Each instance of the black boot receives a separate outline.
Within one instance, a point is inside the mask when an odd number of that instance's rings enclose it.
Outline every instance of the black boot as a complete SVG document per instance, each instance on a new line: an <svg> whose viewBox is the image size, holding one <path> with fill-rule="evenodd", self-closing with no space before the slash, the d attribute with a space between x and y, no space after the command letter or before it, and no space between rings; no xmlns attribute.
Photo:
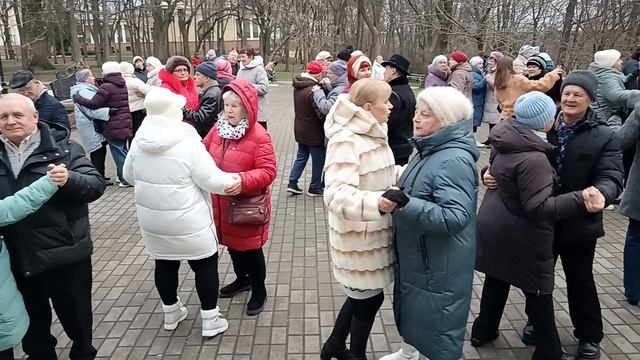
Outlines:
<svg viewBox="0 0 640 360"><path fill-rule="evenodd" d="M248 273L252 291L250 299L247 305L246 311L247 315L252 316L260 314L263 310L267 300L267 293L265 284L266 276L266 265L264 255L262 248L245 252L246 260L245 266Z"/></svg>
<svg viewBox="0 0 640 360"><path fill-rule="evenodd" d="M524 328L523 327L521 339L522 341L525 345L536 346L535 336L535 332L533 324L529 321L528 321Z"/></svg>
<svg viewBox="0 0 640 360"><path fill-rule="evenodd" d="M332 359L345 360L349 359L349 355L345 343L346 343L346 339L350 331L353 314L353 306L350 299L348 296L337 317L331 334L324 344L322 348L320 356L321 360L328 360Z"/></svg>
<svg viewBox="0 0 640 360"><path fill-rule="evenodd" d="M361 359L366 360L366 348L371 329L374 323L375 318L368 320L361 320L354 317L351 323L351 334L349 356L351 356L346 359L360 360Z"/></svg>
<svg viewBox="0 0 640 360"><path fill-rule="evenodd" d="M491 342L492 342L498 338L500 334L497 330L492 336L488 338L474 337L474 335L471 336L470 340L470 344L474 347L481 347L485 344Z"/></svg>
<svg viewBox="0 0 640 360"><path fill-rule="evenodd" d="M601 353L598 343L592 342L586 342L580 341L578 347L577 355L575 360L596 360L600 359Z"/></svg>
<svg viewBox="0 0 640 360"><path fill-rule="evenodd" d="M241 292L250 290L251 288L248 275L244 275L237 277L233 282L219 289L219 298L228 298L232 297Z"/></svg>

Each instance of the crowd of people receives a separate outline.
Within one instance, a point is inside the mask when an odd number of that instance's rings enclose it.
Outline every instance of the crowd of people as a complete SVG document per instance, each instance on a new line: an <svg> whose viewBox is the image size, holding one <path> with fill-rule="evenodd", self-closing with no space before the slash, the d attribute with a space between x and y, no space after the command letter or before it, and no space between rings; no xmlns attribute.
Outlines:
<svg viewBox="0 0 640 360"><path fill-rule="evenodd" d="M368 339L388 285L392 284L395 322L402 339L401 349L383 360L417 359L422 355L433 360L451 360L461 358L475 270L485 274L479 312L471 329L470 344L478 348L500 337L499 326L511 285L524 293L528 321L521 334L523 343L536 346L532 359L567 360L598 360L604 332L593 267L597 239L604 236L603 210L621 200L619 212L630 218L624 257L625 298L632 306L640 303L640 172L633 150L640 145L639 51L623 65L620 52L613 49L596 52L589 69L567 72L536 46L524 45L514 59L498 51L470 58L462 50L434 57L417 97L409 84L411 62L399 53L372 61L361 51L348 47L334 55L323 50L293 79L294 135L298 147L285 191L295 196L304 193L299 184L310 157L313 165L306 195L323 197L328 213L328 235L334 275L346 297L320 353L321 359L365 359ZM173 332L188 315L187 307L177 294L181 261L187 261L194 274L204 338L224 333L229 327L217 301L251 290L245 311L248 316L260 315L267 301L265 246L268 240L271 217L271 185L276 179L276 154L267 126L269 115L269 77L262 57L250 47L219 57L211 50L203 59L172 56L163 64L155 57L103 63L101 85L89 69L77 70L71 91L80 144L70 138L71 127L63 107L29 71L16 71L10 82L17 93L0 96L0 263L0 360L13 359L13 347L19 343L30 358L56 359L56 340L51 331L52 306L72 344L71 359L94 359L97 353L92 343L90 202L97 200L112 183L105 173L107 146L114 160L119 188L134 187L134 201L143 244L154 263L154 281L162 303L163 329ZM562 259L572 324L578 341L577 354L568 354L563 348L557 331L553 303L555 264ZM220 288L218 275L219 243L228 248L236 279ZM489 165L478 172L479 148L490 147ZM488 140L480 143L474 135L485 121L489 126ZM479 205L478 187L488 188Z"/></svg>

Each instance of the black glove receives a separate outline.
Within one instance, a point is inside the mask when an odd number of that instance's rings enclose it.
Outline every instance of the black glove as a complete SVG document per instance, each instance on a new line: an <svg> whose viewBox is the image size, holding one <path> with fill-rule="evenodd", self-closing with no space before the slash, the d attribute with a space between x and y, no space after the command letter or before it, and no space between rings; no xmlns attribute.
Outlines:
<svg viewBox="0 0 640 360"><path fill-rule="evenodd" d="M119 108L115 107L117 108L109 108L109 115L113 115L117 114L117 113L119 110Z"/></svg>
<svg viewBox="0 0 640 360"><path fill-rule="evenodd" d="M388 189L388 190L384 192L381 196L385 198L398 204L397 208L401 208L405 206L406 206L410 199L403 191L395 189Z"/></svg>

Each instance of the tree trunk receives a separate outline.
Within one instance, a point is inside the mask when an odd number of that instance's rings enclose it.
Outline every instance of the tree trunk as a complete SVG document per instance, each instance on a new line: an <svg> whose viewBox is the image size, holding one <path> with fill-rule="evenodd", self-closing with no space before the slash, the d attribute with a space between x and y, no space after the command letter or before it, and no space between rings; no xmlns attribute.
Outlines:
<svg viewBox="0 0 640 360"><path fill-rule="evenodd" d="M69 29L71 45L71 54L72 58L75 63L83 63L83 59L80 45L77 26L75 17L75 13L73 7L73 2L70 0L68 0L66 13L67 19L67 24ZM71 2L71 6L69 6L69 2Z"/></svg>
<svg viewBox="0 0 640 360"><path fill-rule="evenodd" d="M16 55L14 46L12 41L11 32L9 24L9 13L13 8L6 0L2 0L0 6L3 8L1 9L2 13L0 16L0 20L3 25L4 41L6 53L8 59L15 59Z"/></svg>
<svg viewBox="0 0 640 360"><path fill-rule="evenodd" d="M104 61L108 61L111 54L111 43L112 43L110 35L110 17L109 10L107 4L107 0L101 0L102 6L102 12L103 18L102 23L103 23L102 32L102 43L104 51Z"/></svg>
<svg viewBox="0 0 640 360"><path fill-rule="evenodd" d="M571 37L571 30L573 27L574 18L575 14L575 9L577 4L577 0L569 0L565 13L563 24L562 36L560 48L558 58L557 58L559 63L564 63L568 62L568 54L569 44Z"/></svg>
<svg viewBox="0 0 640 360"><path fill-rule="evenodd" d="M159 9L154 11L153 20L154 25L153 28L153 50L152 54L157 57L163 62L167 60L169 52L168 29L169 25L169 21L165 20L162 10Z"/></svg>
<svg viewBox="0 0 640 360"><path fill-rule="evenodd" d="M29 64L28 68L33 69L37 67L46 70L51 70L55 69L48 59L49 55L49 51L47 33L47 23L41 18L44 11L44 5L42 0L26 0L22 1L23 23L25 26L25 37L21 37L28 45L31 50L31 56L28 62ZM20 10L20 7L15 8Z"/></svg>

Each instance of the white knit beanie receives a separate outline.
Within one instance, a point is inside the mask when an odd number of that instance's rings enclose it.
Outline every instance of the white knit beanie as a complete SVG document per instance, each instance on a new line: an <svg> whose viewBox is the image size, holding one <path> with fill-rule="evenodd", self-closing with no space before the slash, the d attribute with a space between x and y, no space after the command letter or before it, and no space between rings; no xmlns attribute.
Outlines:
<svg viewBox="0 0 640 360"><path fill-rule="evenodd" d="M165 88L159 87L153 87L145 96L144 104L148 115L157 116L161 116L171 118L181 122L183 118L182 109L186 103L186 99L183 95L178 95Z"/></svg>
<svg viewBox="0 0 640 360"><path fill-rule="evenodd" d="M432 65L437 65L439 63L443 62L447 62L447 57L444 55L439 55L433 58Z"/></svg>
<svg viewBox="0 0 640 360"><path fill-rule="evenodd" d="M618 60L622 57L620 52L614 49L605 50L599 51L594 54L594 59L595 63L603 67L613 67Z"/></svg>
<svg viewBox="0 0 640 360"><path fill-rule="evenodd" d="M102 70L103 74L120 73L121 73L120 65L118 62L112 61L107 61L109 62L105 62L102 66Z"/></svg>
<svg viewBox="0 0 640 360"><path fill-rule="evenodd" d="M470 65L475 66L479 64L483 63L483 59L482 58L478 56L473 56L469 61Z"/></svg>
<svg viewBox="0 0 640 360"><path fill-rule="evenodd" d="M473 114L473 106L470 100L462 93L454 88L448 87L431 87L423 90L418 94L417 103L421 103L427 106L430 111L438 118L443 127L450 126L458 122L467 120L472 118Z"/></svg>
<svg viewBox="0 0 640 360"><path fill-rule="evenodd" d="M134 65L128 62L121 62L120 65L120 70L123 75L133 75L134 73Z"/></svg>

